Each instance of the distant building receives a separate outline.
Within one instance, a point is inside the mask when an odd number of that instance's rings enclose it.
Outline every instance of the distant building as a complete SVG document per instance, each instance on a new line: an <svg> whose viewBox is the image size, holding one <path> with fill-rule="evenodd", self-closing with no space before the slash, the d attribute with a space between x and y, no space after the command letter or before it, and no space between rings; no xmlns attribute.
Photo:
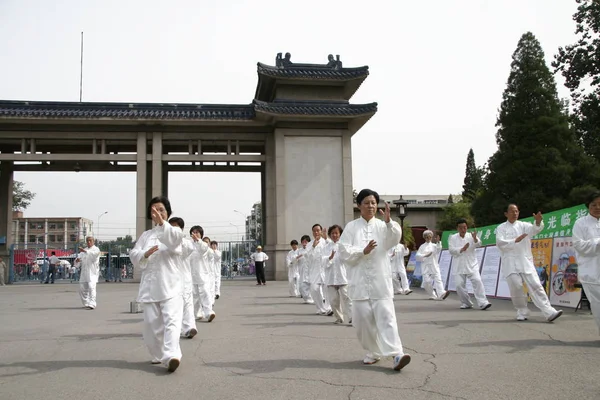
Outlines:
<svg viewBox="0 0 600 400"><path fill-rule="evenodd" d="M264 245L262 242L262 207L261 202L256 202L252 207L250 214L246 217L245 226L245 235L244 240L251 240L255 241L257 245L259 244Z"/></svg>
<svg viewBox="0 0 600 400"><path fill-rule="evenodd" d="M25 218L21 211L13 212L12 239L12 243L18 248L25 249L29 246L34 247L43 244L48 248L61 249L74 249L77 244L84 242L87 235L92 233L92 220L81 217L43 217Z"/></svg>

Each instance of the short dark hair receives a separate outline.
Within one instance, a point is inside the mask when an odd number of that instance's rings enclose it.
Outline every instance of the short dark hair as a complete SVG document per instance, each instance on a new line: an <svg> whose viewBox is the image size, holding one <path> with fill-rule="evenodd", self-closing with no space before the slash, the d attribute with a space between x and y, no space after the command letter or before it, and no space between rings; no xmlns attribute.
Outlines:
<svg viewBox="0 0 600 400"><path fill-rule="evenodd" d="M183 219L179 217L174 217L168 220L168 221L171 225L173 224L177 224L183 231L185 223Z"/></svg>
<svg viewBox="0 0 600 400"><path fill-rule="evenodd" d="M203 237L203 241L207 241L211 242L210 238L207 236L208 237Z"/></svg>
<svg viewBox="0 0 600 400"><path fill-rule="evenodd" d="M510 207L511 206L515 206L518 210L518 205L515 203L509 203L506 208L506 212L508 212L508 210Z"/></svg>
<svg viewBox="0 0 600 400"><path fill-rule="evenodd" d="M587 198L585 204L587 206L585 207L589 209L589 204L593 202L595 199L600 197L600 192L598 191L594 191L594 192L590 194Z"/></svg>
<svg viewBox="0 0 600 400"><path fill-rule="evenodd" d="M189 232L190 234L191 235L193 231L198 231L200 234L202 239L204 236L204 231L202 227L198 225L195 225L191 227Z"/></svg>
<svg viewBox="0 0 600 400"><path fill-rule="evenodd" d="M309 235L303 235L301 238L301 242L307 240L305 241L310 242L311 239Z"/></svg>
<svg viewBox="0 0 600 400"><path fill-rule="evenodd" d="M467 221L465 220L467 219L461 218L457 220L456 225L457 226L461 224L463 224L463 223L468 225Z"/></svg>
<svg viewBox="0 0 600 400"><path fill-rule="evenodd" d="M147 219L152 219L151 214L151 210L153 205L158 203L162 203L165 207L165 209L167 213L167 217L170 217L172 213L171 207L169 199L165 196L159 196L152 198L149 203L147 210Z"/></svg>
<svg viewBox="0 0 600 400"><path fill-rule="evenodd" d="M51 255L55 255L56 254L54 250L53 252L52 250Z"/></svg>
<svg viewBox="0 0 600 400"><path fill-rule="evenodd" d="M218 245L218 242L213 240L213 241L210 242L211 247L213 245Z"/></svg>
<svg viewBox="0 0 600 400"><path fill-rule="evenodd" d="M293 239L290 243L290 245L294 246L292 245L298 245L298 241L294 239L294 241Z"/></svg>
<svg viewBox="0 0 600 400"><path fill-rule="evenodd" d="M379 204L380 198L378 193L377 192L370 189L362 189L358 194L356 197L356 201L357 205L360 205L365 198L369 196L374 196L377 203L378 204Z"/></svg>
<svg viewBox="0 0 600 400"><path fill-rule="evenodd" d="M311 229L311 230L318 226L321 230L323 229L321 225L317 223L313 225Z"/></svg>
<svg viewBox="0 0 600 400"><path fill-rule="evenodd" d="M331 236L332 231L337 228L339 230L340 234L340 236L343 232L343 228L341 226L337 225L333 225L328 228L328 236Z"/></svg>

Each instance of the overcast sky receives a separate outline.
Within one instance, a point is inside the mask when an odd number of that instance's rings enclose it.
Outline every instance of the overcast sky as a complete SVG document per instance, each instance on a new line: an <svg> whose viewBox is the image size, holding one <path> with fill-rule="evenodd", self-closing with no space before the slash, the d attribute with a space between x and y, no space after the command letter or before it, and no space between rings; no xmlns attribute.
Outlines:
<svg viewBox="0 0 600 400"><path fill-rule="evenodd" d="M382 194L451 194L461 193L467 152L473 147L478 166L484 163L496 150L495 137L497 112L509 73L511 56L521 35L529 30L539 38L549 63L558 47L575 42L573 14L576 10L575 0L496 0L294 1L170 1L138 0L54 1L0 0L0 98L10 100L78 101L79 90L80 31L85 32L84 80L83 101L248 104L252 101L257 81L256 62L273 64L277 52L291 52L293 62L326 63L328 53L340 55L345 67L368 65L371 73L351 101L355 103L379 102L379 112L352 138L354 188L370 187ZM25 216L83 216L96 222L99 214L108 211L100 220L101 239L135 233L134 173L68 173L44 174L16 172L14 177L38 194ZM258 174L170 174L169 194L175 213L190 223L201 223L209 235L223 241L243 235L243 216L233 209L248 213L253 203L260 200L260 179ZM559 94L565 98L569 95L558 77Z"/></svg>

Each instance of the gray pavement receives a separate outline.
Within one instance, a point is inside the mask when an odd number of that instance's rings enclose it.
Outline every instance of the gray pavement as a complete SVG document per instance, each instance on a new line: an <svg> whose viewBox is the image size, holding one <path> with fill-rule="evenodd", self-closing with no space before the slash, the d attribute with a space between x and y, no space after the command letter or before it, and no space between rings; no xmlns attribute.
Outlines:
<svg viewBox="0 0 600 400"><path fill-rule="evenodd" d="M410 296L397 296L395 301L401 335L406 351L413 356L412 363L399 373L392 371L390 359L371 366L361 365L364 355L351 326L333 324L333 318L315 315L315 308L287 295L287 282L273 282L259 288L251 280L223 281L222 298L216 301L216 320L210 323L198 322L199 334L192 340L182 339L183 360L179 370L168 375L164 367L151 365L149 356L141 338L142 314L129 314L129 302L136 297L138 285L130 283L99 283L98 288L98 309L90 311L82 309L77 294L77 285L11 285L0 288L0 400L35 399L179 399L412 399L600 399L600 337L590 313L566 309L564 315L554 323L546 323L539 312L533 312L528 322L516 322L510 301L494 300L490 311L460 310L455 294L443 302L429 301L419 289Z"/></svg>

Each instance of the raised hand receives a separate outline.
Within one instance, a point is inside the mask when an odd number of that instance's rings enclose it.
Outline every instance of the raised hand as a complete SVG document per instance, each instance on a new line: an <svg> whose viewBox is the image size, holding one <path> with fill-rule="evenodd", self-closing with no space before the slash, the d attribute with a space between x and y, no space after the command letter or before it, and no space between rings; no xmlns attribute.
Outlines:
<svg viewBox="0 0 600 400"><path fill-rule="evenodd" d="M364 247L363 253L366 255L370 254L377 246L377 244L375 240L371 240L365 248Z"/></svg>
<svg viewBox="0 0 600 400"><path fill-rule="evenodd" d="M379 210L380 215L382 215L385 222L388 223L391 221L391 215L389 203L384 201L385 209L385 211L381 210Z"/></svg>
<svg viewBox="0 0 600 400"><path fill-rule="evenodd" d="M517 243L521 242L524 238L528 236L525 232L524 234L523 234L519 236L515 239L515 243Z"/></svg>
<svg viewBox="0 0 600 400"><path fill-rule="evenodd" d="M335 250L332 250L330 257L329 255L329 260L332 260L333 259L336 252Z"/></svg>
<svg viewBox="0 0 600 400"><path fill-rule="evenodd" d="M462 247L461 252L464 252L469 248L470 244L468 243L467 243Z"/></svg>
<svg viewBox="0 0 600 400"><path fill-rule="evenodd" d="M473 230L471 233L473 239L476 243L478 241L477 232L476 230Z"/></svg>
<svg viewBox="0 0 600 400"><path fill-rule="evenodd" d="M537 211L539 212L533 214L533 216L537 226L539 226L541 223L543 219L543 217L541 211Z"/></svg>
<svg viewBox="0 0 600 400"><path fill-rule="evenodd" d="M318 246L320 239L319 237L319 239L315 239L313 242L312 248L313 247L314 249L317 245Z"/></svg>
<svg viewBox="0 0 600 400"><path fill-rule="evenodd" d="M161 213L153 206L152 208L151 215L153 222L157 225L162 226L164 222L164 220Z"/></svg>
<svg viewBox="0 0 600 400"><path fill-rule="evenodd" d="M147 258L148 258L158 250L158 245L154 245L156 246L153 246L148 250L144 253L144 257Z"/></svg>

